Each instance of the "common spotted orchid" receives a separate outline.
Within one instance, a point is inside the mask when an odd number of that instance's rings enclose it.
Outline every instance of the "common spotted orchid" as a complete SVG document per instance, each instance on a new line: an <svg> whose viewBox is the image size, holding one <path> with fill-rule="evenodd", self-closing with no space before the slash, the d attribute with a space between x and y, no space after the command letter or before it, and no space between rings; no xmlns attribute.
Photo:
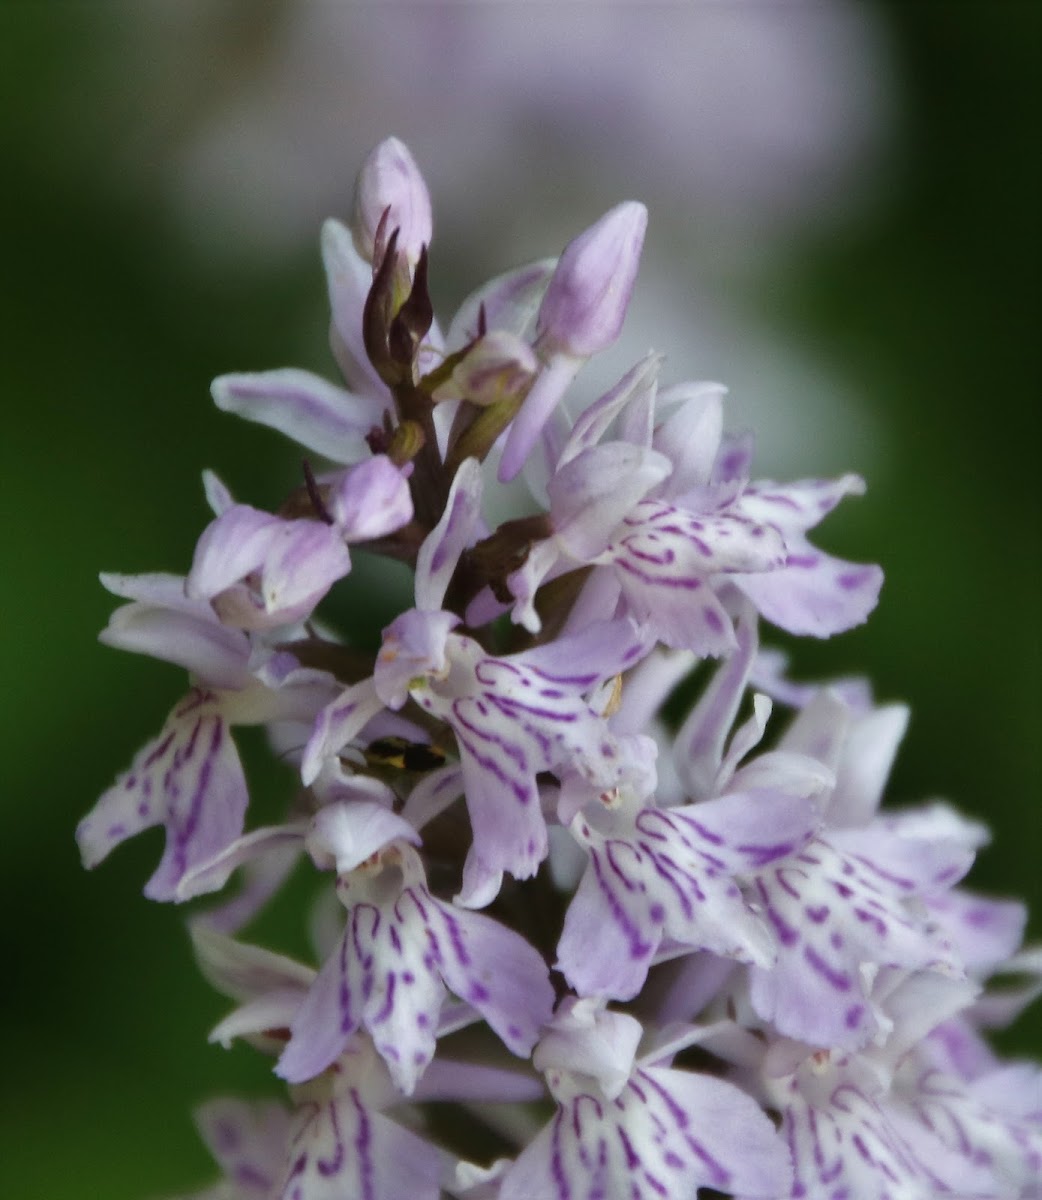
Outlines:
<svg viewBox="0 0 1042 1200"><path fill-rule="evenodd" d="M1042 1196L1042 1075L1031 1064L1003 1064L984 1038L1042 991L1039 952L1021 948L1023 908L960 888L987 831L940 802L898 811L881 804L908 710L875 703L863 680L794 684L776 650L760 646L760 625L825 638L863 622L877 601L882 572L815 549L806 534L844 498L865 491L858 475L785 484L753 480L751 438L724 433L724 388L712 382L659 385L664 360L649 353L600 396L583 392L582 365L619 339L638 267L648 213L634 201L616 206L551 259L496 276L439 325L428 288L433 206L409 149L390 138L363 165L351 227L329 221L321 237L342 386L296 368L221 376L212 387L217 406L285 433L316 461L276 513L235 502L214 475L205 482L213 513L186 575L103 576L122 600L101 640L187 669L190 691L78 828L87 867L141 829L164 825L167 846L145 893L175 903L218 892L241 869L240 894L192 914L192 936L202 974L235 1005L210 1035L223 1046L240 1039L271 1060L282 1101L212 1100L198 1112L199 1130L225 1176L197 1200L661 1200L711 1191L743 1200L1025 1199ZM332 632L319 606L331 591L356 588L353 555L390 557L413 572L412 602L389 609L377 648ZM239 938L300 862L315 893L308 962ZM280 821L251 821L248 785L230 730L258 724L300 776ZM670 697L699 667L697 696L685 716ZM530 491L527 511L511 511L504 485L520 476ZM990 981L1006 971L1025 977L1005 991Z"/></svg>

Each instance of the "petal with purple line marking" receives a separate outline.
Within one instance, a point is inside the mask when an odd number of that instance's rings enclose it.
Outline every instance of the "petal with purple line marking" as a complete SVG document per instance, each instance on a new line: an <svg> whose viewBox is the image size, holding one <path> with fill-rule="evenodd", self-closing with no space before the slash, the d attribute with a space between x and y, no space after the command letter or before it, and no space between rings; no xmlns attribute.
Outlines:
<svg viewBox="0 0 1042 1200"><path fill-rule="evenodd" d="M166 826L166 845L160 864L144 889L147 896L159 900L175 900L178 883L190 869L213 858L241 835L248 798L241 762L224 720L211 694L195 690L173 710L159 736L145 745L113 787L104 793L76 831L85 866L91 867L103 860L114 847L140 831L159 824Z"/></svg>
<svg viewBox="0 0 1042 1200"><path fill-rule="evenodd" d="M559 1072L547 1073L560 1107L552 1120L521 1153L503 1179L499 1200L661 1200L667 1197L693 1196L700 1187L711 1187L751 1199L787 1195L792 1173L786 1149L757 1103L732 1084L703 1075L661 1068L637 1070L615 1100L608 1100L596 1086L586 1087Z"/></svg>
<svg viewBox="0 0 1042 1200"><path fill-rule="evenodd" d="M875 1035L880 1019L868 994L875 968L882 966L936 969L958 975L961 969L948 944L906 901L944 888L939 878L954 883L973 858L961 847L903 838L876 829L824 834L786 861L757 877L748 893L776 932L779 944L778 960L771 969L752 968L750 998L762 1019L773 1021L781 1033L813 1045L858 1048Z"/></svg>
<svg viewBox="0 0 1042 1200"><path fill-rule="evenodd" d="M439 1180L445 1165L445 1153L367 1105L357 1089L351 1087L326 1102L305 1104L299 1111L287 1146L285 1171L271 1196L279 1200L344 1200L345 1196L363 1200L439 1200Z"/></svg>

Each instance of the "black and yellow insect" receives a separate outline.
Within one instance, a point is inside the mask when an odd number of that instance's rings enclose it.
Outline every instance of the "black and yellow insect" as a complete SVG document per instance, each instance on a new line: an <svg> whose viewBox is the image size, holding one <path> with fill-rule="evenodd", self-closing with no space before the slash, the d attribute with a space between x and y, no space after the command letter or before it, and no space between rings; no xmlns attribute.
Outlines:
<svg viewBox="0 0 1042 1200"><path fill-rule="evenodd" d="M435 769L446 763L446 753L432 743L414 742L398 736L388 736L374 741L364 748L363 755L368 766L388 768L412 772L421 772Z"/></svg>

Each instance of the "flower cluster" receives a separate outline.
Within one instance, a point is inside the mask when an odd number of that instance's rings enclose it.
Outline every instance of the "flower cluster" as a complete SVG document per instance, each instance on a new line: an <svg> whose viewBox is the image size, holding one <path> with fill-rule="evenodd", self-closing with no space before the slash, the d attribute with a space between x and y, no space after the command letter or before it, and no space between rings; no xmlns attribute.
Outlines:
<svg viewBox="0 0 1042 1200"><path fill-rule="evenodd" d="M332 311L332 344L346 387L295 369L223 376L212 387L219 407L278 429L321 460L276 514L236 502L212 474L205 481L213 516L186 575L102 576L123 600L102 640L187 667L191 690L78 829L88 867L140 829L164 826L166 847L145 894L177 902L217 891L241 868L240 891L191 920L201 971L235 1005L211 1037L254 1044L288 1086L286 1103L215 1100L199 1111L199 1128L225 1174L212 1195L234 1200L660 1200L709 1190L741 1198L1038 1197L1042 1166L1042 1076L1035 1066L999 1062L982 1031L1009 1021L1041 990L1042 957L1019 949L1025 912L959 887L986 832L941 803L905 811L879 810L886 778L907 718L902 706L876 706L862 681L797 686L759 639L760 623L823 638L861 623L876 603L882 573L817 550L807 534L861 479L752 482L750 439L723 434L724 389L712 382L659 387L660 358L648 354L603 395L580 399L579 370L618 337L638 268L647 214L639 203L620 204L551 259L499 276L473 294L443 330L428 293L429 194L408 149L389 139L363 165L352 227L329 221L322 240ZM385 555L413 569L413 605L389 617L377 650L337 637L314 613L357 554ZM313 962L301 963L242 939L242 931L303 857L317 874ZM280 825L247 827L248 791L232 728L262 724L301 780ZM663 706L697 667L703 688L689 714L667 721ZM528 487L527 510L492 523L515 477ZM1016 988L988 987L998 972L1024 976ZM466 1119L433 1121L440 1103ZM791 712L773 727L773 704Z"/></svg>

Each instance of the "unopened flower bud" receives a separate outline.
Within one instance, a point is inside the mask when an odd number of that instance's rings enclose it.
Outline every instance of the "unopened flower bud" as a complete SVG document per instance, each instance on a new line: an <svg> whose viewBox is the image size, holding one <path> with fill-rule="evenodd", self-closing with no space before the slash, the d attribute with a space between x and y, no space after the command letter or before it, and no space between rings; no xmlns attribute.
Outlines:
<svg viewBox="0 0 1042 1200"><path fill-rule="evenodd" d="M539 310L537 328L540 337L551 350L586 359L611 345L619 335L636 278L647 221L647 211L643 204L631 201L618 205L572 241L561 255Z"/></svg>
<svg viewBox="0 0 1042 1200"><path fill-rule="evenodd" d="M527 342L505 330L494 330L478 340L455 367L449 380L434 392L434 400L462 397L477 405L485 407L510 396L522 393L539 371L539 360Z"/></svg>
<svg viewBox="0 0 1042 1200"><path fill-rule="evenodd" d="M536 347L547 364L528 393L509 432L497 476L504 483L517 476L549 418L586 359L610 346L620 333L636 277L647 221L647 209L639 202L625 202L611 210L564 248L538 311Z"/></svg>
<svg viewBox="0 0 1042 1200"><path fill-rule="evenodd" d="M416 163L407 147L397 138L388 138L377 145L367 158L359 175L356 190L353 235L357 251L367 262L378 263L383 249L378 240L384 241L395 228L399 230L397 249L411 264L415 264L423 247L430 244L432 229L432 210L428 190Z"/></svg>
<svg viewBox="0 0 1042 1200"><path fill-rule="evenodd" d="M331 496L332 514L348 541L363 541L383 537L399 529L413 518L413 507L407 480L408 472L403 472L384 456L374 456L341 477Z"/></svg>

